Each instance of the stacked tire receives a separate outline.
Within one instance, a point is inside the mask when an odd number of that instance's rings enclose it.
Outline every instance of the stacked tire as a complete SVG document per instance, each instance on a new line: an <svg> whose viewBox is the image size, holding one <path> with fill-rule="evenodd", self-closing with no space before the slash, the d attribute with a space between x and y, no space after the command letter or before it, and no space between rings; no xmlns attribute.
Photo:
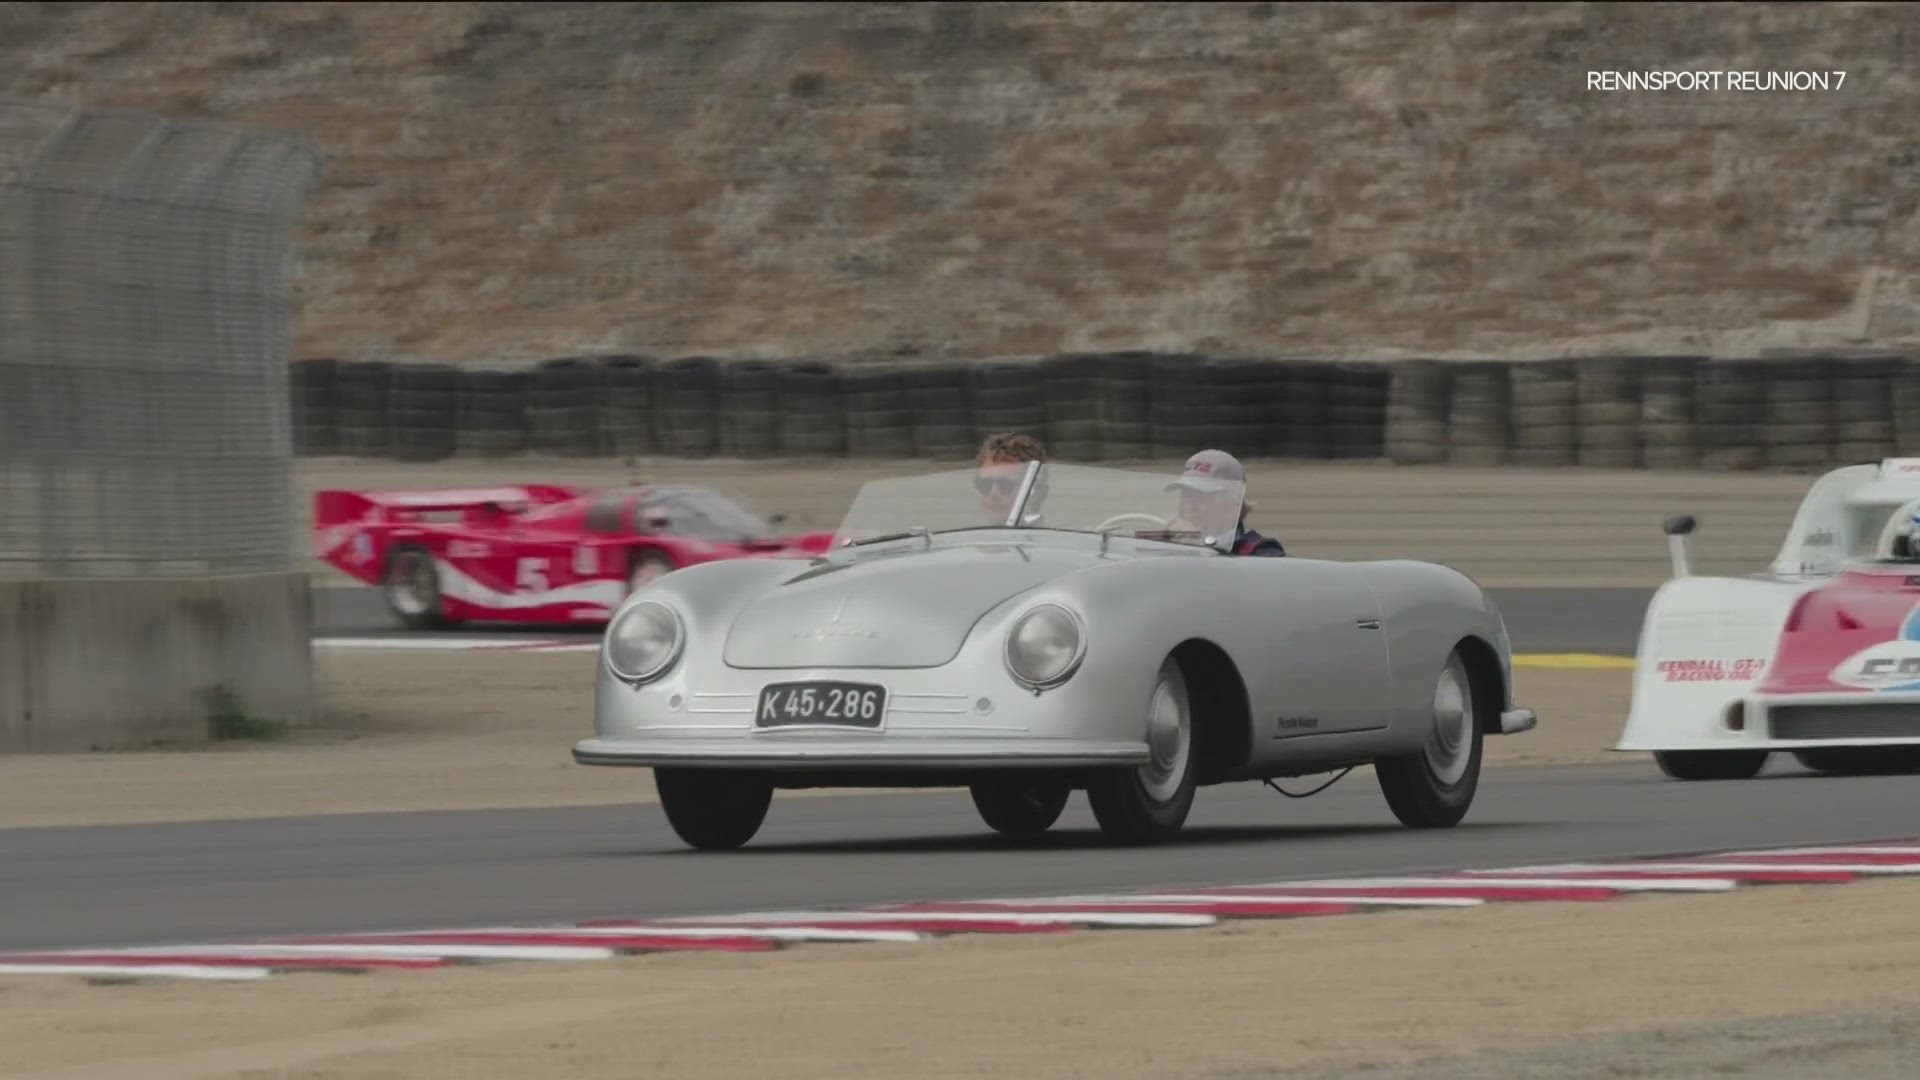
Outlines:
<svg viewBox="0 0 1920 1080"><path fill-rule="evenodd" d="M1153 362L1151 353L1127 352L1103 357L1097 382L1101 420L1100 436L1103 459L1115 462L1142 461L1154 456L1150 408Z"/></svg>
<svg viewBox="0 0 1920 1080"><path fill-rule="evenodd" d="M1893 363L1889 379L1896 453L1901 456L1920 456L1920 361L1913 358L1903 358Z"/></svg>
<svg viewBox="0 0 1920 1080"><path fill-rule="evenodd" d="M1333 456L1335 429L1333 410L1339 382L1336 365L1322 361L1294 358L1283 360L1283 395L1277 417L1278 427L1273 437L1274 453L1283 457L1308 460L1323 460Z"/></svg>
<svg viewBox="0 0 1920 1080"><path fill-rule="evenodd" d="M392 457L402 461L430 461L451 457L457 448L457 424L460 371L450 364L405 364L394 370L390 395Z"/></svg>
<svg viewBox="0 0 1920 1080"><path fill-rule="evenodd" d="M741 360L724 365L719 376L719 453L725 457L753 459L775 456L779 450L779 428L783 372L777 364L762 360Z"/></svg>
<svg viewBox="0 0 1920 1080"><path fill-rule="evenodd" d="M848 456L867 459L897 459L915 457L912 405L905 371L897 365L870 363L847 366L843 374L846 426L846 452Z"/></svg>
<svg viewBox="0 0 1920 1080"><path fill-rule="evenodd" d="M1043 385L1039 365L1031 362L989 362L976 365L972 370L970 401L975 432L974 441L976 445L990 434L1001 432L1019 432L1046 441L1046 407L1042 392Z"/></svg>
<svg viewBox="0 0 1920 1080"><path fill-rule="evenodd" d="M529 370L466 369L462 372L458 421L457 448L460 453L488 457L495 457L526 453L531 448L531 425L529 409L532 374Z"/></svg>
<svg viewBox="0 0 1920 1080"><path fill-rule="evenodd" d="M1045 438L1050 459L1066 462L1095 462L1103 458L1100 385L1101 356L1073 354L1047 359L1040 366L1042 393L1045 405Z"/></svg>
<svg viewBox="0 0 1920 1080"><path fill-rule="evenodd" d="M607 452L622 457L653 453L658 449L654 429L654 402L653 389L655 361L649 357L630 355L609 356L602 362L602 427Z"/></svg>
<svg viewBox="0 0 1920 1080"><path fill-rule="evenodd" d="M964 364L926 364L909 368L905 375L908 400L912 413L915 447L919 456L938 461L972 460L977 449L970 394L970 371Z"/></svg>
<svg viewBox="0 0 1920 1080"><path fill-rule="evenodd" d="M1369 460L1381 458L1384 454L1385 416L1391 376L1389 367L1374 363L1340 363L1332 366L1326 383L1328 392L1326 457L1339 460Z"/></svg>
<svg viewBox="0 0 1920 1080"><path fill-rule="evenodd" d="M1496 361L1463 361L1450 363L1448 430L1448 461L1452 464L1471 467L1493 467L1506 463L1510 436L1510 391L1508 364Z"/></svg>
<svg viewBox="0 0 1920 1080"><path fill-rule="evenodd" d="M1766 469L1778 471L1803 472L1827 467L1833 457L1834 442L1833 383L1828 361L1800 356L1782 356L1761 360L1764 367Z"/></svg>
<svg viewBox="0 0 1920 1080"><path fill-rule="evenodd" d="M1640 466L1640 364L1633 357L1598 357L1578 360L1574 363L1578 425L1577 464L1589 468L1628 469Z"/></svg>
<svg viewBox="0 0 1920 1080"><path fill-rule="evenodd" d="M719 447L720 363L712 357L694 356L671 360L656 368L653 389L655 443L659 453L673 457L700 458L712 456Z"/></svg>
<svg viewBox="0 0 1920 1080"><path fill-rule="evenodd" d="M840 372L833 364L812 360L799 360L783 365L781 388L782 409L779 426L779 447L783 455L810 458L843 456L846 448L847 422Z"/></svg>
<svg viewBox="0 0 1920 1080"><path fill-rule="evenodd" d="M1450 403L1451 366L1433 359L1409 359L1392 363L1388 387L1385 420L1384 450L1388 461L1398 465L1424 465L1445 462L1448 457L1448 418Z"/></svg>
<svg viewBox="0 0 1920 1080"><path fill-rule="evenodd" d="M1660 470L1690 470L1699 467L1701 450L1698 441L1699 421L1695 399L1699 368L1706 358L1694 356L1659 356L1646 359L1641 375L1641 463L1644 468Z"/></svg>
<svg viewBox="0 0 1920 1080"><path fill-rule="evenodd" d="M1699 450L1699 467L1714 471L1750 471L1762 468L1766 462L1766 371L1764 362L1747 359L1712 359L1696 367L1695 394L1696 437Z"/></svg>
<svg viewBox="0 0 1920 1080"><path fill-rule="evenodd" d="M1214 430L1211 422L1214 404L1203 357L1181 354L1168 354L1155 356L1151 366L1149 420L1154 457L1164 459L1182 460L1208 445Z"/></svg>
<svg viewBox="0 0 1920 1080"><path fill-rule="evenodd" d="M336 359L310 359L296 362L289 373L292 430L294 453L304 456L324 456L338 452L336 389L340 365Z"/></svg>
<svg viewBox="0 0 1920 1080"><path fill-rule="evenodd" d="M1893 389L1896 373L1903 366L1899 357L1869 353L1836 357L1832 361L1832 398L1834 433L1834 464L1841 465L1875 462L1896 453Z"/></svg>
<svg viewBox="0 0 1920 1080"><path fill-rule="evenodd" d="M568 457L593 457L602 453L599 422L602 397L598 366L584 357L566 357L543 361L532 370L529 387L530 448L536 453Z"/></svg>
<svg viewBox="0 0 1920 1080"><path fill-rule="evenodd" d="M1574 364L1571 360L1549 359L1514 363L1509 370L1511 410L1511 447L1509 464L1530 468L1570 467L1579 463L1580 432L1579 399Z"/></svg>
<svg viewBox="0 0 1920 1080"><path fill-rule="evenodd" d="M337 373L335 397L339 453L349 456L375 458L387 456L392 448L389 401L393 365L382 361L351 361L342 364Z"/></svg>

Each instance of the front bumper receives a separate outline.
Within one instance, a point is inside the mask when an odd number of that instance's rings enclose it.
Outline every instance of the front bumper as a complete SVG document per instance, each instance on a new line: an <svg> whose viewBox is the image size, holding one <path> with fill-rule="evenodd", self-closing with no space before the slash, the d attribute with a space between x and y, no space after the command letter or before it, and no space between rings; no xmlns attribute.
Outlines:
<svg viewBox="0 0 1920 1080"><path fill-rule="evenodd" d="M1503 712L1500 719L1500 734L1517 734L1531 730L1537 725L1537 716L1532 710L1516 708Z"/></svg>
<svg viewBox="0 0 1920 1080"><path fill-rule="evenodd" d="M1855 693L1749 694L1730 701L1706 724L1694 725L1688 734L1669 732L1622 742L1613 748L1620 751L1754 750L1789 751L1827 747L1884 746L1920 746L1920 693L1859 692Z"/></svg>
<svg viewBox="0 0 1920 1080"><path fill-rule="evenodd" d="M1145 742L1097 742L1078 740L1017 740L968 738L889 740L883 737L832 735L808 732L774 737L761 732L751 739L698 737L595 738L577 743L572 752L576 762L588 765L621 766L679 766L783 769L838 769L939 770L1019 768L1049 769L1145 765L1151 755Z"/></svg>

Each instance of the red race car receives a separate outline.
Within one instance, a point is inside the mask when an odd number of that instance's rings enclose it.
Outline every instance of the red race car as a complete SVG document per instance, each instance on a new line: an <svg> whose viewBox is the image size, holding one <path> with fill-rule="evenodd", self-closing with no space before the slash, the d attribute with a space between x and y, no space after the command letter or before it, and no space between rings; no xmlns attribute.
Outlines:
<svg viewBox="0 0 1920 1080"><path fill-rule="evenodd" d="M428 491L323 491L316 494L314 525L319 554L327 563L364 582L379 586L400 622L415 629L444 628L471 621L548 624L603 624L629 592L661 575L694 563L745 557L811 557L830 547L832 532L781 536L752 511L710 489L687 486L647 486L597 493L550 485Z"/></svg>

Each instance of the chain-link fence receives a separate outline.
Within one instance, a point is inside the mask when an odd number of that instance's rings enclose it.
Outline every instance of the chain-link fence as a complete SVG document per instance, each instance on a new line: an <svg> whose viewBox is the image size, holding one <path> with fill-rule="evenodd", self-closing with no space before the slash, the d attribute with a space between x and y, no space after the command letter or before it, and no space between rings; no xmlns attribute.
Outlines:
<svg viewBox="0 0 1920 1080"><path fill-rule="evenodd" d="M294 519L287 370L293 226L319 168L319 155L297 140L219 126L0 97L0 575L48 577L186 575L286 570Z"/></svg>

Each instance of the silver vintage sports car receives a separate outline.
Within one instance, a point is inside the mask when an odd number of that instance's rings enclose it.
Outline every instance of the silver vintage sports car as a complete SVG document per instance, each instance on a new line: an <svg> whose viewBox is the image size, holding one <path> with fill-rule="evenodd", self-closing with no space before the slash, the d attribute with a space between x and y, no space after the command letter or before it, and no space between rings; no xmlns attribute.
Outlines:
<svg viewBox="0 0 1920 1080"><path fill-rule="evenodd" d="M628 597L607 627L597 671L595 734L572 751L584 765L652 766L663 808L678 836L697 849L736 849L758 832L777 788L877 786L967 787L988 827L1017 836L1052 827L1073 790L1085 790L1099 826L1112 839L1133 844L1167 839L1184 825L1198 786L1326 773L1372 763L1391 811L1408 827L1450 827L1465 817L1477 789L1484 735L1528 731L1536 717L1513 704L1510 645L1500 613L1473 580L1445 566L1415 561L1343 562L1227 554L1244 506L1243 485L1227 482L1211 501L1179 495L1166 475L1032 462L1011 497L990 498L973 469L866 483L821 558L708 562L666 574Z"/></svg>

